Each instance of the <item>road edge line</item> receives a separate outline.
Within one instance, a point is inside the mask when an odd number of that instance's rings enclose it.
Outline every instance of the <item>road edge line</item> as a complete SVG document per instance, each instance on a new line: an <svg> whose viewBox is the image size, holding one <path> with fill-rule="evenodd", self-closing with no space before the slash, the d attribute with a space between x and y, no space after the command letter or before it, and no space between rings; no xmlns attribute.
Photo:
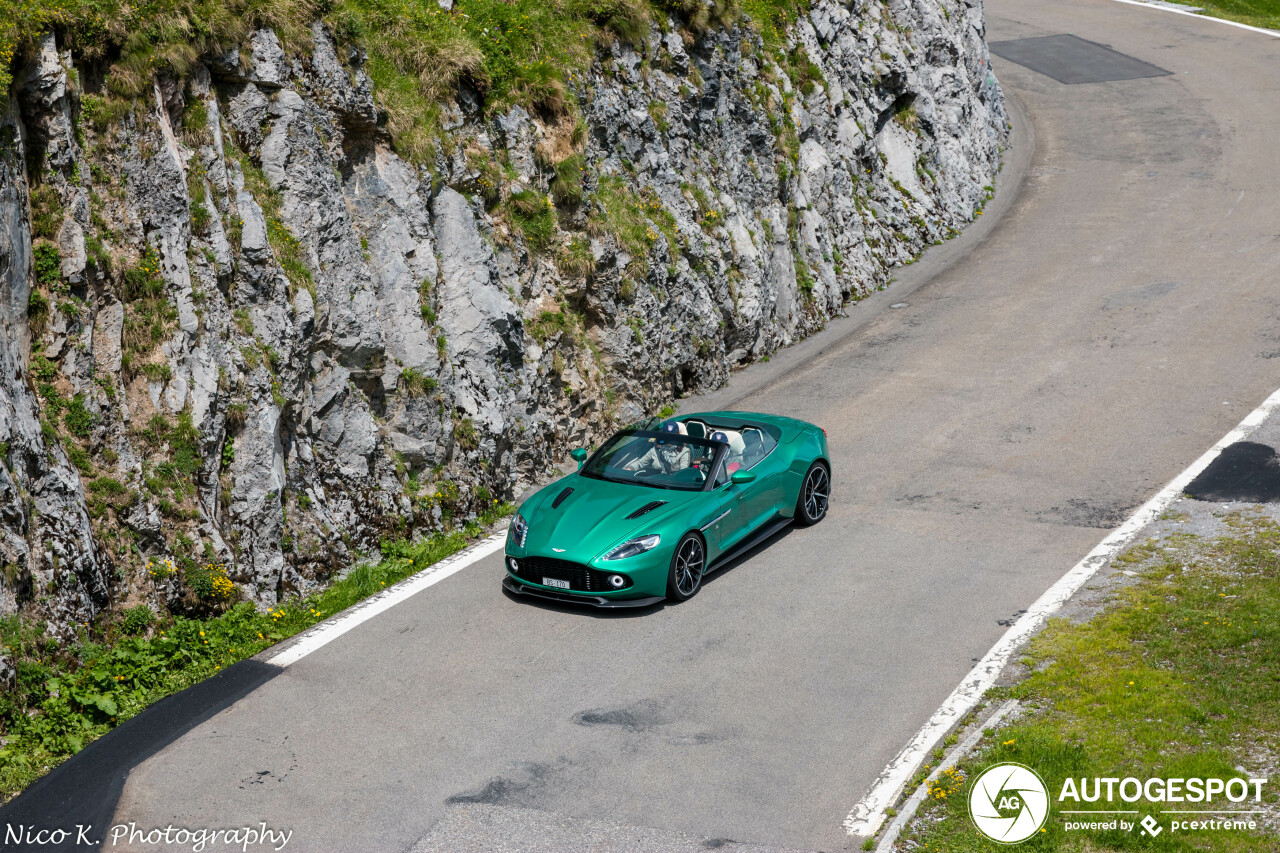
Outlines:
<svg viewBox="0 0 1280 853"><path fill-rule="evenodd" d="M289 646L268 659L267 663L284 668L298 661L354 628L405 600L503 548L507 534L503 531L492 535L392 586L354 605L294 637Z"/></svg>
<svg viewBox="0 0 1280 853"><path fill-rule="evenodd" d="M902 831L928 795L928 783L937 779L946 767L952 767L967 755L982 738L986 730L996 728L1021 705L1019 700L1013 699L1005 702L980 725L971 732L941 760L939 764L921 783L899 812L876 847L876 853L892 853L893 846Z"/></svg>
<svg viewBox="0 0 1280 853"><path fill-rule="evenodd" d="M1115 2L1148 8L1171 13L1220 23L1269 36L1275 38L1280 38L1280 31L1254 26L1231 20L1210 15L1186 11L1139 0L1112 0Z"/></svg>
<svg viewBox="0 0 1280 853"><path fill-rule="evenodd" d="M1157 517L1227 446L1248 436L1280 405L1280 390L1276 390L1230 431L1135 512L1038 598L974 667L903 749L889 762L863 798L850 811L842 824L848 834L873 837L885 820L884 810L896 802L907 782L940 739L977 704L993 684L1014 651L1028 639L1141 529Z"/></svg>

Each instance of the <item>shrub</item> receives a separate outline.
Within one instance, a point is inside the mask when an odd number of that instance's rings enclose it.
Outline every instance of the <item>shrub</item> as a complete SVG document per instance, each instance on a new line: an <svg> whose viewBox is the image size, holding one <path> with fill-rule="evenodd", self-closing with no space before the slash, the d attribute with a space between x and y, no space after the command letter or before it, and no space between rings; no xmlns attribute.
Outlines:
<svg viewBox="0 0 1280 853"><path fill-rule="evenodd" d="M40 334L46 327L50 311L49 300L37 290L31 289L28 301L28 324L31 331L35 334Z"/></svg>
<svg viewBox="0 0 1280 853"><path fill-rule="evenodd" d="M155 622L155 615L150 606L142 603L125 611L120 621L120 629L125 635L134 636L145 633Z"/></svg>
<svg viewBox="0 0 1280 853"><path fill-rule="evenodd" d="M95 423L95 416L85 408L85 395L81 393L76 395L66 406L66 412L63 418L64 425L74 436L87 439Z"/></svg>
<svg viewBox="0 0 1280 853"><path fill-rule="evenodd" d="M146 567L149 576L154 580L164 580L175 574L177 570L175 565L172 559L167 557L149 560Z"/></svg>
<svg viewBox="0 0 1280 853"><path fill-rule="evenodd" d="M52 287L61 282L61 260L59 251L53 243L41 241L33 249L33 271L38 282L43 285Z"/></svg>
<svg viewBox="0 0 1280 853"><path fill-rule="evenodd" d="M234 597L236 592L235 584L229 579L226 567L218 562L208 562L202 565L193 565L184 570L184 576L187 587L201 599L227 601Z"/></svg>
<svg viewBox="0 0 1280 853"><path fill-rule="evenodd" d="M33 238L53 240L62 223L63 217L62 203L56 188L49 184L42 184L31 189L29 199L31 210L31 232Z"/></svg>

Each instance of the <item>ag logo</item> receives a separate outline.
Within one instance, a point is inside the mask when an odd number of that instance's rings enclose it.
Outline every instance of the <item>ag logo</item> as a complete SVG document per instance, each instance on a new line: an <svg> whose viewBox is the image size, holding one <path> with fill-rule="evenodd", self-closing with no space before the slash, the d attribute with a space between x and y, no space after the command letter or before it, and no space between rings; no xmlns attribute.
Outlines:
<svg viewBox="0 0 1280 853"><path fill-rule="evenodd" d="M1049 798L1046 785L1036 772L1023 765L1012 763L1001 763L989 767L974 779L969 796L969 808L971 819L982 834L996 842L1014 844L1028 839L1042 827L1049 813Z"/></svg>

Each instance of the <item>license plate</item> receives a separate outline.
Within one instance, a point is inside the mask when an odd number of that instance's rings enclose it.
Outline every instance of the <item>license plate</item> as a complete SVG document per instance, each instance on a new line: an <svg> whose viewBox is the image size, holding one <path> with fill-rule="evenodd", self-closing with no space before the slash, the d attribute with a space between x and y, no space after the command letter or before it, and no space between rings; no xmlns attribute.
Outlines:
<svg viewBox="0 0 1280 853"><path fill-rule="evenodd" d="M542 579L543 585L562 589L570 589L570 584L568 581L544 577Z"/></svg>

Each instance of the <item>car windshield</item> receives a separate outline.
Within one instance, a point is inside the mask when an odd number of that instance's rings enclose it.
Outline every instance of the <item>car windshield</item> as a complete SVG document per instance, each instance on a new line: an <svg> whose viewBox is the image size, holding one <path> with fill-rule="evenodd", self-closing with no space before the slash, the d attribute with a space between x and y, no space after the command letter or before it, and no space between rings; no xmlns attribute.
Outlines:
<svg viewBox="0 0 1280 853"><path fill-rule="evenodd" d="M677 434L640 430L624 430L611 438L590 459L581 471L582 475L592 478L668 489L701 490L725 445L717 442Z"/></svg>

